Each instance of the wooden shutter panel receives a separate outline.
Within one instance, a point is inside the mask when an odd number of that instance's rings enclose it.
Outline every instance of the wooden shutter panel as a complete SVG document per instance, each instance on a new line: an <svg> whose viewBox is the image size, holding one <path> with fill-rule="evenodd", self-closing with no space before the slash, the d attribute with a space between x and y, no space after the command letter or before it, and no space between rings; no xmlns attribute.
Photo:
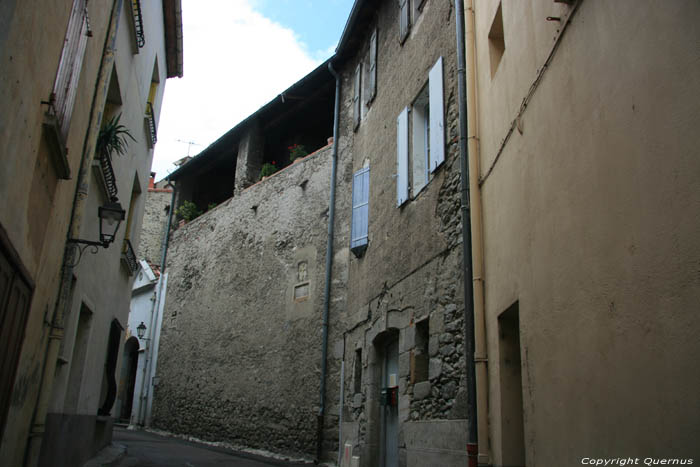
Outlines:
<svg viewBox="0 0 700 467"><path fill-rule="evenodd" d="M74 0L70 18L53 90L54 106L63 142L67 139L69 126L77 90L84 55L87 43L88 33L88 24L86 0Z"/></svg>
<svg viewBox="0 0 700 467"><path fill-rule="evenodd" d="M400 27L399 31L400 35L399 39L402 44L406 38L408 34L410 25L409 12L409 4L408 0L399 0L399 19Z"/></svg>
<svg viewBox="0 0 700 467"><path fill-rule="evenodd" d="M408 106L399 115L397 119L397 206L401 206L408 198L408 122Z"/></svg>
<svg viewBox="0 0 700 467"><path fill-rule="evenodd" d="M370 40L369 63L369 81L368 102L372 101L376 95L377 81L377 35L377 29L375 28L372 35Z"/></svg>
<svg viewBox="0 0 700 467"><path fill-rule="evenodd" d="M361 64L358 64L355 73L354 87L353 102L353 111L354 131L358 128L360 121L360 96L361 74Z"/></svg>
<svg viewBox="0 0 700 467"><path fill-rule="evenodd" d="M368 244L368 214L369 192L369 167L360 170L354 174L353 181L353 191L352 195L353 201L352 212L351 235L351 249Z"/></svg>
<svg viewBox="0 0 700 467"><path fill-rule="evenodd" d="M430 128L429 155L430 171L434 172L440 164L444 163L445 155L444 104L443 91L443 60L441 56L429 73L429 100Z"/></svg>

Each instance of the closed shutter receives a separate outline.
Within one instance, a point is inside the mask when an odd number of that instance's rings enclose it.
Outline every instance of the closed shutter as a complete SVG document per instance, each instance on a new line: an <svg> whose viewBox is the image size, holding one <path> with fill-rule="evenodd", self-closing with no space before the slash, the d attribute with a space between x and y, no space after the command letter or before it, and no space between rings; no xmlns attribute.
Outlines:
<svg viewBox="0 0 700 467"><path fill-rule="evenodd" d="M376 94L377 82L377 29L375 28L372 35L370 40L369 63L369 86L367 102L371 102L373 100Z"/></svg>
<svg viewBox="0 0 700 467"><path fill-rule="evenodd" d="M53 90L53 97L54 107L63 141L66 141L78 84L88 37L88 24L86 0L74 0L70 18Z"/></svg>
<svg viewBox="0 0 700 467"><path fill-rule="evenodd" d="M31 297L31 289L5 256L0 248L0 398L0 437L4 429L5 423L10 404L10 399L25 332L25 328Z"/></svg>
<svg viewBox="0 0 700 467"><path fill-rule="evenodd" d="M400 114L397 119L397 206L401 206L408 198L408 122L408 106Z"/></svg>
<svg viewBox="0 0 700 467"><path fill-rule="evenodd" d="M440 164L444 163L445 155L445 151L443 89L443 61L441 56L429 73L429 121L430 119L429 151L430 171L434 172Z"/></svg>
<svg viewBox="0 0 700 467"><path fill-rule="evenodd" d="M358 128L360 121L360 96L361 76L361 72L362 68L360 63L358 65L355 72L354 86L353 103L353 111L354 131Z"/></svg>
<svg viewBox="0 0 700 467"><path fill-rule="evenodd" d="M351 250L367 245L368 241L368 214L369 192L369 167L362 169L355 173L353 178L352 209L351 236Z"/></svg>
<svg viewBox="0 0 700 467"><path fill-rule="evenodd" d="M403 43L407 36L409 31L409 4L408 0L399 0L399 18L400 30L399 28L400 36L399 38L401 43Z"/></svg>

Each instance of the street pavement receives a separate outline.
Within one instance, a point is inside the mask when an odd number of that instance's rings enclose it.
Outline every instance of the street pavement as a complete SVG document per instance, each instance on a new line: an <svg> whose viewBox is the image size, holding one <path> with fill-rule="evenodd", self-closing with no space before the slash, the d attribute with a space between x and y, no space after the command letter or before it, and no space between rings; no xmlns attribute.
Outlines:
<svg viewBox="0 0 700 467"><path fill-rule="evenodd" d="M187 441L177 438L163 436L148 432L129 430L115 426L113 434L113 443L127 445L127 455L117 466L122 467L257 467L310 465L311 464L296 463L261 457L246 453L236 452L223 448Z"/></svg>

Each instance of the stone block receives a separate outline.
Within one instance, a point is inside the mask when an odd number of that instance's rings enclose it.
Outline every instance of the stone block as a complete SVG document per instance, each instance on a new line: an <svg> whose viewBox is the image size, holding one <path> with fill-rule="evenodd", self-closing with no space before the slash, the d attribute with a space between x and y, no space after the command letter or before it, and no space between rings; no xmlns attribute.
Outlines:
<svg viewBox="0 0 700 467"><path fill-rule="evenodd" d="M404 352L399 354L398 363L399 377L405 377L409 376L410 372L410 352Z"/></svg>
<svg viewBox="0 0 700 467"><path fill-rule="evenodd" d="M361 393L356 393L355 395L354 393L352 404L354 409L360 408L364 402L364 395Z"/></svg>
<svg viewBox="0 0 700 467"><path fill-rule="evenodd" d="M422 400L430 395L431 385L430 381L424 381L415 384L413 390L413 396L414 400Z"/></svg>
<svg viewBox="0 0 700 467"><path fill-rule="evenodd" d="M438 358L431 358L429 364L429 379L433 379L437 378L441 375L442 371L442 360Z"/></svg>
<svg viewBox="0 0 700 467"><path fill-rule="evenodd" d="M435 335L430 337L429 342L429 356L432 357L438 355L439 351L439 342L438 337L439 336Z"/></svg>
<svg viewBox="0 0 700 467"><path fill-rule="evenodd" d="M429 330L430 334L440 334L444 332L444 314L440 311L434 311L430 316L429 326Z"/></svg>
<svg viewBox="0 0 700 467"><path fill-rule="evenodd" d="M399 350L403 352L411 350L415 347L416 337L416 328L413 324L402 329L400 333L400 348Z"/></svg>
<svg viewBox="0 0 700 467"><path fill-rule="evenodd" d="M410 311L406 310L402 311L392 310L387 313L387 318L386 327L391 328L402 329L407 327L410 323L410 317L411 319Z"/></svg>
<svg viewBox="0 0 700 467"><path fill-rule="evenodd" d="M403 427L407 450L433 450L458 451L466 453L465 448L467 440L467 420L433 420L431 421L413 421L405 423ZM428 462L420 465L444 465L440 463Z"/></svg>

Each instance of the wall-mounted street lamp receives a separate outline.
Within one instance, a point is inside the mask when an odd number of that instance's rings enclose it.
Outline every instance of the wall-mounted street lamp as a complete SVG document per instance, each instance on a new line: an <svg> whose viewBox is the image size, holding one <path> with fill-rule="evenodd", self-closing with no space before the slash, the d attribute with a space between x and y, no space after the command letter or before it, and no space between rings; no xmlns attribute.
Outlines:
<svg viewBox="0 0 700 467"><path fill-rule="evenodd" d="M143 339L145 332L147 328L143 321L137 326L137 334L139 339Z"/></svg>
<svg viewBox="0 0 700 467"><path fill-rule="evenodd" d="M93 254L97 253L99 247L108 248L111 243L114 242L121 221L125 219L125 211L117 201L111 201L98 208L98 214L100 221L100 240L96 241L79 239L69 239L67 243L85 245L80 250L80 255L74 266L78 264L85 248L89 246L93 247Z"/></svg>

